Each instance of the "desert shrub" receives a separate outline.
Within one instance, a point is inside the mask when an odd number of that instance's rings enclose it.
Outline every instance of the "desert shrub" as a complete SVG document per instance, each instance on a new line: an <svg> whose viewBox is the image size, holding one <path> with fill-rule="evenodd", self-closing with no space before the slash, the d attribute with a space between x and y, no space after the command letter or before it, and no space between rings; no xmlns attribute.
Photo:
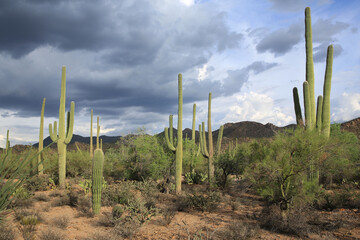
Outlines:
<svg viewBox="0 0 360 240"><path fill-rule="evenodd" d="M202 172L198 170L193 170L193 171L185 173L184 178L185 176L185 182L188 184L202 184L206 181L207 177L207 174Z"/></svg>
<svg viewBox="0 0 360 240"><path fill-rule="evenodd" d="M47 229L45 230L39 234L39 239L42 240L65 240L67 239L65 235L58 230L52 229Z"/></svg>
<svg viewBox="0 0 360 240"><path fill-rule="evenodd" d="M30 191L34 192L35 191L45 191L48 189L49 183L49 179L47 175L45 174L39 175L37 174L27 179L25 183L25 187Z"/></svg>
<svg viewBox="0 0 360 240"><path fill-rule="evenodd" d="M235 221L237 222L233 222L229 225L227 227L222 233L222 235L224 239L233 240L245 240L253 238L257 235L259 227L259 226L254 224L250 224L246 222L241 222Z"/></svg>
<svg viewBox="0 0 360 240"><path fill-rule="evenodd" d="M285 217L284 214L278 206L274 205L267 205L262 211L259 218L260 222L260 227L268 230L274 232L296 235L302 238L308 237L309 233L313 232L314 230L313 226L312 226L307 223L308 219L307 217L312 215L310 211L305 208L297 207L292 208L288 210L288 212Z"/></svg>
<svg viewBox="0 0 360 240"><path fill-rule="evenodd" d="M114 236L108 233L95 233L93 236L85 238L86 239L81 239L84 240L114 240L117 238L114 238Z"/></svg>
<svg viewBox="0 0 360 240"><path fill-rule="evenodd" d="M102 202L104 205L123 204L127 204L135 199L135 194L131 191L130 190L131 188L130 183L124 182L120 183L122 184L118 184L110 185L105 189L102 191Z"/></svg>
<svg viewBox="0 0 360 240"><path fill-rule="evenodd" d="M123 238L131 238L137 231L141 225L141 223L137 221L137 219L132 218L128 217L128 218L121 219L121 220L117 222L117 223L113 229L114 234Z"/></svg>
<svg viewBox="0 0 360 240"><path fill-rule="evenodd" d="M122 205L115 205L112 210L112 218L116 220L120 218L123 214L124 213L124 209Z"/></svg>
<svg viewBox="0 0 360 240"><path fill-rule="evenodd" d="M157 180L160 176L164 176L170 164L168 159L163 149L159 143L157 138L146 134L142 131L135 135L130 135L119 144L119 148L108 151L104 165L104 175L109 176L115 179L122 179L142 181L142 180L151 179Z"/></svg>
<svg viewBox="0 0 360 240"><path fill-rule="evenodd" d="M67 228L67 226L68 226L70 222L70 218L68 216L64 215L61 216L57 217L56 217L52 219L52 224L56 227L63 229Z"/></svg>
<svg viewBox="0 0 360 240"><path fill-rule="evenodd" d="M326 192L322 194L320 199L318 200L316 205L318 209L333 210L338 208L357 209L355 208L360 209L360 193L354 189L348 188L344 188L342 189L338 189L331 192Z"/></svg>
<svg viewBox="0 0 360 240"><path fill-rule="evenodd" d="M67 152L67 165L66 172L67 176L72 177L76 177L81 176L85 178L90 178L92 173L92 161L91 161L89 152L85 151L80 151L76 150L78 151L71 151Z"/></svg>
<svg viewBox="0 0 360 240"><path fill-rule="evenodd" d="M11 199L13 201L10 203L10 207L12 208L17 207L28 207L32 206L33 202L33 201L31 198L33 194L26 189L25 187L21 186L14 191L14 192Z"/></svg>
<svg viewBox="0 0 360 240"><path fill-rule="evenodd" d="M287 210L288 208L297 204L308 203L313 203L322 191L321 187L318 183L318 178L316 178L316 171L318 164L318 159L322 154L326 145L326 138L319 136L317 132L310 132L299 129L292 132L279 133L273 140L261 143L257 148L261 150L260 154L252 153L253 156L261 157L252 163L246 170L246 177L251 180L259 194L270 203L278 203L282 210ZM266 155L261 153L266 151Z"/></svg>
<svg viewBox="0 0 360 240"><path fill-rule="evenodd" d="M169 208L165 208L162 212L163 218L163 223L166 227L167 226L169 225L176 214L176 210L172 207L167 207Z"/></svg>
<svg viewBox="0 0 360 240"><path fill-rule="evenodd" d="M15 235L12 229L4 223L1 223L0 226L0 240L13 240L15 239Z"/></svg>
<svg viewBox="0 0 360 240"><path fill-rule="evenodd" d="M51 202L51 206L53 207L60 206L70 205L70 199L68 195L63 195L55 199Z"/></svg>
<svg viewBox="0 0 360 240"><path fill-rule="evenodd" d="M34 198L38 201L48 202L50 199L46 194L42 193L36 195L35 196Z"/></svg>
<svg viewBox="0 0 360 240"><path fill-rule="evenodd" d="M203 211L212 211L216 209L217 209L221 199L220 194L216 192L209 192L206 194L196 193L188 195L184 198L181 198L180 202L178 205L178 210L181 211L189 209L193 209Z"/></svg>

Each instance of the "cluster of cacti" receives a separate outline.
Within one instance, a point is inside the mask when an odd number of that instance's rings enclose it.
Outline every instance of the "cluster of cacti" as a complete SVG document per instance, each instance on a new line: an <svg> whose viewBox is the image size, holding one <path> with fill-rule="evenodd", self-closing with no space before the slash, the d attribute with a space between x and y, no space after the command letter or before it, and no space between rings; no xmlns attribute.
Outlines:
<svg viewBox="0 0 360 240"><path fill-rule="evenodd" d="M175 174L175 191L178 195L181 191L181 185L182 163L183 148L182 143L182 110L183 106L182 81L182 76L180 73L178 76L178 125L177 130L178 132L177 137L178 137L177 141L177 145L178 146L174 147L174 143L169 139L169 135L168 128L165 128L165 136L167 144L170 150L171 150L175 153L176 157L175 162L176 167ZM170 133L170 137L172 140L172 119L171 117Z"/></svg>
<svg viewBox="0 0 360 240"><path fill-rule="evenodd" d="M42 156L43 144L43 138L44 120L44 113L46 98L45 99L44 97L41 111L40 124L39 138L38 149L39 153L38 158L38 174L43 174Z"/></svg>
<svg viewBox="0 0 360 240"><path fill-rule="evenodd" d="M49 134L53 142L57 142L58 152L59 177L59 188L65 188L66 166L66 147L70 142L72 138L73 134L74 120L74 115L75 103L71 101L71 109L69 113L68 111L66 125L65 127L65 118L66 110L65 112L66 92L66 70L65 66L62 67L61 88L61 92L59 112L59 127L58 129L56 120L53 127L51 123L49 126Z"/></svg>
<svg viewBox="0 0 360 240"><path fill-rule="evenodd" d="M323 133L327 138L330 134L330 102L331 80L332 75L333 53L333 45L328 46L325 75L323 90L323 96L318 96L317 109L315 107L315 88L314 67L313 58L312 37L311 20L310 9L308 6L305 10L305 31L306 53L306 80L303 84L304 105L305 119L305 126L307 130L317 129L318 131ZM299 126L304 126L304 122L301 114L301 110L297 88L293 89L294 106L297 124Z"/></svg>
<svg viewBox="0 0 360 240"><path fill-rule="evenodd" d="M199 126L200 140L200 146L201 152L204 157L208 159L208 180L210 185L213 184L214 180L214 166L213 157L214 155L213 142L211 124L211 93L209 93L208 106L208 150L207 148L206 139L205 128L205 124L203 121L201 126L200 124ZM222 124L222 126L220 126L218 137L216 150L216 154L220 153L222 139L223 131L224 128Z"/></svg>
<svg viewBox="0 0 360 240"><path fill-rule="evenodd" d="M101 205L101 196L103 181L103 170L104 158L104 154L102 150L102 146L101 145L99 149L99 136L100 132L99 117L97 117L97 142L96 149L93 156L92 163L92 205L93 213L97 215L100 211Z"/></svg>

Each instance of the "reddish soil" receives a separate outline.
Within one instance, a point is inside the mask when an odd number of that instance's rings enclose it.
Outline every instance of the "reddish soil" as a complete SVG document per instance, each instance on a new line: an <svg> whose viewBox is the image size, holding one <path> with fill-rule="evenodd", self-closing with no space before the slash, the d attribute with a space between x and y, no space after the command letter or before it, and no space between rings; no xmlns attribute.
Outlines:
<svg viewBox="0 0 360 240"><path fill-rule="evenodd" d="M130 239L225 239L260 239L273 240L278 239L282 240L289 239L303 239L306 237L293 236L274 232L260 228L259 223L262 217L261 213L264 207L264 204L259 197L245 190L241 190L239 186L235 185L222 195L220 205L216 210L209 212L203 212L195 210L191 210L186 212L180 212L176 211L174 216L168 225L165 223L164 216L160 213L153 217L142 225ZM79 213L76 208L68 206L50 206L60 197L56 196L51 196L54 191L46 191L44 192L36 192L34 196L44 195L49 196L49 201L45 202L36 200L28 210L32 210L37 213L41 218L40 223L36 225L35 236L40 236L40 234L48 229L53 229L63 234L68 239L107 239L105 238L95 238L96 234L112 233L112 227L105 227L99 224L104 213L112 212L110 207L102 207L100 215L95 217L79 217ZM311 232L307 235L306 239L346 239L350 240L360 239L360 214L359 210L340 209L332 211L316 211L312 212L317 225L324 225L321 230ZM235 223L249 227L243 231L253 231L250 238L233 237L229 238L226 234L229 230L229 226ZM158 193L156 207L160 209L164 209L175 205L177 197L170 194ZM22 240L21 227L20 221L16 219L15 214L13 211L7 218L7 222L13 229L16 233L16 239ZM204 190L206 186L184 185L184 192L200 192ZM63 230L55 221L63 216L68 216L68 225ZM239 202L238 206L232 209L232 203ZM123 239L118 236L116 239ZM36 237L32 239L41 239Z"/></svg>

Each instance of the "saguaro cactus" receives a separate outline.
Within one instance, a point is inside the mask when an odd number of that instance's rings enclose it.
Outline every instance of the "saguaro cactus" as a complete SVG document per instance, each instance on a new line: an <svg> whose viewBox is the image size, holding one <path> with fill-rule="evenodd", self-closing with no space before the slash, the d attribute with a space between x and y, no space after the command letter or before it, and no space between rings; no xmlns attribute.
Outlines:
<svg viewBox="0 0 360 240"><path fill-rule="evenodd" d="M38 174L43 174L43 166L41 162L42 162L42 152L41 152L43 149L43 141L44 119L44 113L46 98L43 99L43 100L41 112L40 124L39 139L38 149L39 153L38 158Z"/></svg>
<svg viewBox="0 0 360 240"><path fill-rule="evenodd" d="M329 137L330 135L330 102L331 82L332 75L333 55L333 45L329 45L327 51L327 59L326 64L325 77L323 89L323 96L322 117L322 131L325 136Z"/></svg>
<svg viewBox="0 0 360 240"><path fill-rule="evenodd" d="M176 166L175 181L175 191L178 195L181 191L181 186L182 164L183 149L182 142L182 113L183 103L182 82L182 76L180 73L178 76L178 125L177 132L178 130L177 137L177 144L176 148L175 148L173 143L170 142L168 134L168 128L165 128L165 136L167 144L170 150L171 150L175 153L176 157L175 162Z"/></svg>
<svg viewBox="0 0 360 240"><path fill-rule="evenodd" d="M70 111L67 115L67 125L65 129L65 117L66 111L65 113L66 93L66 70L65 66L62 67L61 88L61 92L59 112L59 126L57 130L57 123L58 122L54 121L54 126L51 124L49 124L49 133L53 142L57 141L58 153L59 177L59 188L65 188L66 166L66 147L70 142L72 138L73 134L74 120L74 114L75 104L72 100Z"/></svg>
<svg viewBox="0 0 360 240"><path fill-rule="evenodd" d="M90 131L90 157L92 160L94 151L93 148L93 109L91 109L91 116Z"/></svg>
<svg viewBox="0 0 360 240"><path fill-rule="evenodd" d="M92 205L93 213L95 214L99 214L101 206L101 196L103 180L103 170L104 158L104 154L102 150L102 141L100 147L99 146L99 138L100 132L99 117L97 117L97 134L96 149L94 152L92 168Z"/></svg>
<svg viewBox="0 0 360 240"><path fill-rule="evenodd" d="M208 159L208 181L210 185L213 184L214 180L214 168L213 155L214 157L213 142L211 124L211 93L209 93L208 106L208 138L209 146L207 150L206 139L205 128L205 124L203 121L200 136L200 138L201 152L204 157ZM221 140L223 133L223 126L221 126L219 132L217 144L218 143L216 154L217 153L219 153L221 148Z"/></svg>
<svg viewBox="0 0 360 240"><path fill-rule="evenodd" d="M311 130L316 128L317 130L329 138L330 132L330 102L331 80L332 75L333 53L333 45L328 46L327 53L326 67L325 74L325 79L323 89L323 97L320 95L318 98L317 108L315 108L314 77L313 51L312 46L312 39L311 18L310 9L308 6L305 10L305 36L306 58L306 79L303 85L304 97L305 125L307 130ZM297 89L295 87L293 91L294 99L295 113L298 125L301 125L300 118L301 120L301 109L298 103Z"/></svg>
<svg viewBox="0 0 360 240"><path fill-rule="evenodd" d="M92 167L92 205L93 213L95 214L99 214L101 206L101 195L103 182L103 171L104 155L103 151L99 148L97 148L94 152L93 162Z"/></svg>
<svg viewBox="0 0 360 240"><path fill-rule="evenodd" d="M309 124L311 125L310 129L316 128L315 127L315 119L316 115L315 111L315 82L314 71L313 56L312 37L311 16L310 9L308 6L305 10L305 36L306 58L306 81L308 82L309 86L310 111L310 115Z"/></svg>

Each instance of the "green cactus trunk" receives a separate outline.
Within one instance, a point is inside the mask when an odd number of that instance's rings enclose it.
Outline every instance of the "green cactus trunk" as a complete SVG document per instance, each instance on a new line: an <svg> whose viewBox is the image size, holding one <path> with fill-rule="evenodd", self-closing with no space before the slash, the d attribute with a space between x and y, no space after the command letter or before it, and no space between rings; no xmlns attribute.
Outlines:
<svg viewBox="0 0 360 240"><path fill-rule="evenodd" d="M303 89L305 114L305 123L307 131L312 129L311 118L311 113L310 100L309 85L307 81L306 80L303 84Z"/></svg>
<svg viewBox="0 0 360 240"><path fill-rule="evenodd" d="M72 138L73 134L74 120L74 115L75 103L71 101L71 105L70 112L66 115L68 116L66 129L65 126L65 117L66 111L65 113L66 93L66 70L65 66L62 67L61 88L61 92L59 112L59 126L57 130L57 122L55 121L53 126L49 123L49 134L53 142L57 141L58 153L59 182L59 188L65 188L66 168L66 147L70 142Z"/></svg>
<svg viewBox="0 0 360 240"><path fill-rule="evenodd" d="M222 138L223 136L224 127L222 124L219 129L218 137L217 142L217 150L216 155L218 155L221 151Z"/></svg>
<svg viewBox="0 0 360 240"><path fill-rule="evenodd" d="M331 82L332 75L333 55L333 45L330 45L327 50L327 59L326 64L325 77L323 91L323 98L322 119L322 131L324 135L324 136L329 137L330 135L330 102Z"/></svg>
<svg viewBox="0 0 360 240"><path fill-rule="evenodd" d="M190 162L190 171L191 173L194 169L194 159L196 156L197 155L194 149L194 146L196 146L195 139L195 134L196 114L196 104L193 104L193 111L192 128L192 132L191 143L193 151L192 154Z"/></svg>
<svg viewBox="0 0 360 240"><path fill-rule="evenodd" d="M323 98L320 94L320 96L318 96L317 103L317 110L316 127L317 131L320 132L322 131L322 114L323 102Z"/></svg>
<svg viewBox="0 0 360 240"><path fill-rule="evenodd" d="M311 16L310 8L308 6L305 10L305 36L306 58L306 81L307 81L309 85L310 111L310 119L309 124L311 125L310 129L316 128L315 127L315 119L316 115L315 102L315 84L314 69L313 56L312 37Z"/></svg>
<svg viewBox="0 0 360 240"><path fill-rule="evenodd" d="M211 97L212 95L210 91L209 95L208 104L208 139L209 147L208 151L209 155L208 160L208 181L210 185L214 183L214 165L213 158L214 154L213 145L212 131L211 124Z"/></svg>
<svg viewBox="0 0 360 240"><path fill-rule="evenodd" d="M41 152L43 149L43 138L44 132L43 134L44 126L44 113L46 98L43 99L43 100L41 112L40 125L39 139L38 148L39 153L38 158L38 171L37 171L39 175L43 174L43 168L42 159L43 157Z"/></svg>
<svg viewBox="0 0 360 240"><path fill-rule="evenodd" d="M101 196L103 181L103 172L104 154L102 150L97 148L94 152L93 162L92 167L93 165L92 172L92 206L93 212L95 215L100 213L101 203Z"/></svg>
<svg viewBox="0 0 360 240"><path fill-rule="evenodd" d="M298 90L295 86L293 89L293 96L294 106L295 114L296 118L297 126L303 127L304 124L302 116L300 103L299 99Z"/></svg>
<svg viewBox="0 0 360 240"><path fill-rule="evenodd" d="M182 82L182 76L180 73L178 76L178 127L177 131L179 132L177 134L178 136L176 149L173 145L169 139L168 133L168 128L165 128L165 138L169 149L175 152L176 157L175 162L176 169L175 172L175 190L176 194L180 194L181 192L181 184L182 166L183 148L182 143L183 145L182 132L182 113L183 103ZM170 132L171 134L172 125L172 121L170 125Z"/></svg>
<svg viewBox="0 0 360 240"><path fill-rule="evenodd" d="M9 152L10 154L10 145L9 134L9 130L7 130L7 136L5 146L5 154L6 156Z"/></svg>
<svg viewBox="0 0 360 240"><path fill-rule="evenodd" d="M99 142L100 128L99 121L99 117L97 117L97 132L96 145L96 149L99 149Z"/></svg>
<svg viewBox="0 0 360 240"><path fill-rule="evenodd" d="M170 136L170 142L173 146L174 145L173 130L173 115L169 115L169 120Z"/></svg>
<svg viewBox="0 0 360 240"><path fill-rule="evenodd" d="M92 160L94 151L93 148L93 109L91 109L91 116L90 131L90 157Z"/></svg>

